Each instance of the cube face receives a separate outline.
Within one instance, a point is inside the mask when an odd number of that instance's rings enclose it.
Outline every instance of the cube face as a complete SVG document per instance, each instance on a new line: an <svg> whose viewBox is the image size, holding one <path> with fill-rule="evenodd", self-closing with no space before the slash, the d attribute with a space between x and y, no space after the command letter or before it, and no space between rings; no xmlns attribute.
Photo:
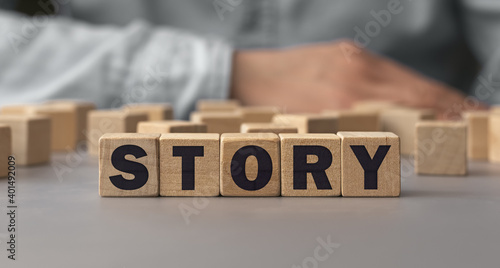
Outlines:
<svg viewBox="0 0 500 268"><path fill-rule="evenodd" d="M341 169L340 138L334 134L280 134L281 150L281 196L340 196L341 192Z"/></svg>
<svg viewBox="0 0 500 268"><path fill-rule="evenodd" d="M467 171L467 160L466 153L467 135L466 124L462 122L450 122L431 121L427 122L421 122L416 125L416 139L415 150L418 152L415 156L415 171L417 174L440 175L466 175Z"/></svg>
<svg viewBox="0 0 500 268"><path fill-rule="evenodd" d="M94 103L84 101L76 100L50 100L45 103L53 107L65 107L70 109L75 115L76 124L77 132L77 142L84 141L86 140L87 116L89 112L96 109L96 107Z"/></svg>
<svg viewBox="0 0 500 268"><path fill-rule="evenodd" d="M401 153L405 155L413 155L415 146L415 126L418 122L426 120L432 120L436 117L432 110L424 109L411 109L395 108L382 111L380 117L382 127L382 131L391 132L399 136L401 141Z"/></svg>
<svg viewBox="0 0 500 268"><path fill-rule="evenodd" d="M203 112L223 112L236 111L240 106L239 102L236 100L199 100L197 103L197 110Z"/></svg>
<svg viewBox="0 0 500 268"><path fill-rule="evenodd" d="M168 104L152 104L154 103L149 104L145 103L147 104L130 104L124 107L125 111L130 111L137 112L146 113L148 117L148 121L173 120L173 111L172 107Z"/></svg>
<svg viewBox="0 0 500 268"><path fill-rule="evenodd" d="M60 106L43 105L35 108L37 114L46 116L51 118L51 143L53 151L57 151L72 150L76 148L78 137L77 122L76 111L70 107Z"/></svg>
<svg viewBox="0 0 500 268"><path fill-rule="evenodd" d="M489 122L489 161L498 163L499 161L500 163L500 112L498 113L493 113L490 115Z"/></svg>
<svg viewBox="0 0 500 268"><path fill-rule="evenodd" d="M248 134L224 134L221 136L220 165L220 174L221 194L224 196L279 196L280 192L280 166L279 143L279 137L275 134L268 133Z"/></svg>
<svg viewBox="0 0 500 268"><path fill-rule="evenodd" d="M378 113L373 111L327 111L329 110L323 112L323 114L328 115L335 116L337 119L337 127L338 131L342 131L346 132L353 131L365 131L363 132L372 131L379 131L381 130Z"/></svg>
<svg viewBox="0 0 500 268"><path fill-rule="evenodd" d="M469 159L478 160L488 160L488 122L490 113L483 111L472 111L464 113L464 118L467 124L467 154Z"/></svg>
<svg viewBox="0 0 500 268"><path fill-rule="evenodd" d="M9 157L12 153L12 139L11 130L9 126L5 125L0 125L0 178L7 177L8 175L8 159Z"/></svg>
<svg viewBox="0 0 500 268"><path fill-rule="evenodd" d="M207 133L207 126L202 123L194 123L186 121L174 120L166 120L164 121L158 121L140 122L138 125L137 132L140 133Z"/></svg>
<svg viewBox="0 0 500 268"><path fill-rule="evenodd" d="M239 133L242 122L242 117L240 114L233 112L192 112L191 115L191 121L195 123L201 123L206 124L207 128L207 133L217 133L221 134L226 133Z"/></svg>
<svg viewBox="0 0 500 268"><path fill-rule="evenodd" d="M274 107L270 106L272 107L242 107L237 110L242 114L243 119L243 123L268 123L272 122L274 115L279 114L281 110L279 107Z"/></svg>
<svg viewBox="0 0 500 268"><path fill-rule="evenodd" d="M6 124L11 128L12 138L12 152L16 159L17 164L25 166L43 164L49 162L51 154L51 122L50 118L44 116L30 115L2 115L0 118L0 124Z"/></svg>
<svg viewBox="0 0 500 268"><path fill-rule="evenodd" d="M348 197L395 197L400 195L401 186L400 165L400 156L399 137L392 133L382 132L339 132L338 135L342 140L341 147L341 152L342 180L341 184L342 190L342 195Z"/></svg>
<svg viewBox="0 0 500 268"><path fill-rule="evenodd" d="M245 123L241 125L241 133L273 133L277 134L284 133L298 133L298 131L297 127L291 126L282 125L271 123Z"/></svg>
<svg viewBox="0 0 500 268"><path fill-rule="evenodd" d="M137 196L159 196L159 155L158 148L160 134L155 134L116 133L103 135L99 144L99 194L104 197Z"/></svg>
<svg viewBox="0 0 500 268"><path fill-rule="evenodd" d="M298 133L302 134L311 133L337 133L337 117L328 115L304 114L279 114L274 116L273 123L282 125L293 126L298 129Z"/></svg>
<svg viewBox="0 0 500 268"><path fill-rule="evenodd" d="M219 144L220 138L219 134L163 134L160 138L160 196L218 196L220 191L220 172L219 167L220 163Z"/></svg>

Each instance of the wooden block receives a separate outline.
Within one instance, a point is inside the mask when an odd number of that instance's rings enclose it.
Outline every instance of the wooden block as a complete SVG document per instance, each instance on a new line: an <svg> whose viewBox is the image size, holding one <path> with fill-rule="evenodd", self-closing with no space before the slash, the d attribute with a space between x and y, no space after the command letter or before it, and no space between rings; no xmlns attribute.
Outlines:
<svg viewBox="0 0 500 268"><path fill-rule="evenodd" d="M131 111L147 113L149 121L153 121L172 120L173 118L173 108L169 104L163 103L162 104L158 103L138 103L136 104L129 104L123 107L125 111Z"/></svg>
<svg viewBox="0 0 500 268"><path fill-rule="evenodd" d="M391 109L382 111L380 115L380 119L383 131L391 132L399 136L401 141L401 153L405 155L413 155L415 146L414 144L415 138L415 124L423 120L431 120L435 118L435 114L432 110L426 109L406 109L398 108L396 109Z"/></svg>
<svg viewBox="0 0 500 268"><path fill-rule="evenodd" d="M89 154L94 155L98 155L99 139L103 134L110 133L136 133L138 123L142 121L147 121L147 114L136 112L130 112L115 110L96 110L90 112L88 116L88 124L87 143Z"/></svg>
<svg viewBox="0 0 500 268"><path fill-rule="evenodd" d="M298 133L302 134L309 133L337 133L337 119L335 116L315 114L279 114L274 116L273 123L278 124L284 125L293 126L297 127Z"/></svg>
<svg viewBox="0 0 500 268"><path fill-rule="evenodd" d="M364 132L373 131L380 131L381 129L379 120L379 116L377 112L369 111L357 111L353 110L347 111L337 111L327 110L322 113L325 115L335 116L337 119L337 123L338 131L360 131Z"/></svg>
<svg viewBox="0 0 500 268"><path fill-rule="evenodd" d="M466 149L467 145L467 133L466 124L463 122L438 121L417 122L416 127L415 160L415 172L418 174L443 175L466 175L467 169Z"/></svg>
<svg viewBox="0 0 500 268"><path fill-rule="evenodd" d="M239 102L236 100L199 100L197 103L197 110L201 112L225 112L236 111L240 106Z"/></svg>
<svg viewBox="0 0 500 268"><path fill-rule="evenodd" d="M96 107L94 103L84 101L74 100L50 100L45 103L52 106L67 107L74 113L74 117L76 121L76 125L77 139L78 142L84 141L86 140L87 126L87 120L89 112L96 109Z"/></svg>
<svg viewBox="0 0 500 268"><path fill-rule="evenodd" d="M12 135L12 152L16 159L16 164L23 165L34 165L46 163L50 161L51 151L51 119L45 116L31 115L0 115L0 124L8 125L11 129Z"/></svg>
<svg viewBox="0 0 500 268"><path fill-rule="evenodd" d="M160 134L115 133L103 134L99 142L99 195L105 197L120 197L159 196L159 140Z"/></svg>
<svg viewBox="0 0 500 268"><path fill-rule="evenodd" d="M489 161L494 162L500 162L500 113L493 113L490 115L489 122L489 127L488 125L489 131Z"/></svg>
<svg viewBox="0 0 500 268"><path fill-rule="evenodd" d="M242 121L242 117L240 114L232 112L192 112L190 118L192 122L197 123L203 123L207 125L207 133L220 133L218 134L227 133L239 133Z"/></svg>
<svg viewBox="0 0 500 268"><path fill-rule="evenodd" d="M490 112L495 113L500 113L500 105L495 105L491 107Z"/></svg>
<svg viewBox="0 0 500 268"><path fill-rule="evenodd" d="M279 138L276 134L268 133L239 133L237 134L224 134L221 136L220 167L220 191L223 196L280 196L280 167Z"/></svg>
<svg viewBox="0 0 500 268"><path fill-rule="evenodd" d="M298 131L297 127L293 126L289 126L276 124L272 123L245 123L241 125L241 133L273 133L277 134L284 133L297 133Z"/></svg>
<svg viewBox="0 0 500 268"><path fill-rule="evenodd" d="M356 111L361 111L374 112L379 113L385 110L397 108L403 108L394 102L385 100L366 100L364 101L359 101L355 102L351 108Z"/></svg>
<svg viewBox="0 0 500 268"><path fill-rule="evenodd" d="M195 123L187 121L173 120L166 120L164 121L155 121L139 122L137 132L140 133L207 133L207 128L206 124L200 123Z"/></svg>
<svg viewBox="0 0 500 268"><path fill-rule="evenodd" d="M399 137L393 133L383 132L339 132L337 135L342 139L341 150L342 182L341 181L342 195L348 197L376 197L395 197L400 195L401 184L400 161L400 148Z"/></svg>
<svg viewBox="0 0 500 268"><path fill-rule="evenodd" d="M490 113L485 111L469 111L462 114L467 124L467 154L469 159L476 160L488 160L488 121Z"/></svg>
<svg viewBox="0 0 500 268"><path fill-rule="evenodd" d="M204 134L197 133L193 134L162 134L160 138L160 196L218 196L220 191L220 182L219 175L220 157L219 144L220 138L219 134Z"/></svg>
<svg viewBox="0 0 500 268"><path fill-rule="evenodd" d="M35 104L16 104L14 105L6 105L1 107L0 112L3 115L27 115L32 114L34 113L34 109L39 105Z"/></svg>
<svg viewBox="0 0 500 268"><path fill-rule="evenodd" d="M9 126L7 125L0 125L0 178L7 177L9 172L8 167L9 157L12 153L12 139L11 130Z"/></svg>
<svg viewBox="0 0 500 268"><path fill-rule="evenodd" d="M340 138L334 134L280 134L281 148L281 196L340 196L341 192L341 165Z"/></svg>
<svg viewBox="0 0 500 268"><path fill-rule="evenodd" d="M274 115L279 114L281 113L281 109L278 107L271 106L267 107L262 107L256 106L254 107L242 107L238 109L238 112L242 115L243 119L243 123L268 123L272 122Z"/></svg>

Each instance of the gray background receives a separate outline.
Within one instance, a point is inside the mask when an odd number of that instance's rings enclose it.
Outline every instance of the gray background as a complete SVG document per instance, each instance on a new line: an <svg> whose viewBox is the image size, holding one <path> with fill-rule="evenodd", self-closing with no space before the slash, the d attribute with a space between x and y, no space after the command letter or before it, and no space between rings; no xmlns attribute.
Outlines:
<svg viewBox="0 0 500 268"><path fill-rule="evenodd" d="M320 240L334 242L336 247L326 260L316 262L320 267L497 267L500 263L500 164L471 163L469 177L432 177L409 175L402 178L402 198L233 198L221 197L204 199L186 198L100 198L98 194L98 171L97 160L76 154L55 154L51 165L28 168L18 168L18 260L14 262L7 259L6 245L7 223L6 211L7 191L7 180L0 181L0 197L2 212L0 216L0 267L294 267L301 267L304 261L311 261ZM58 177L52 168L60 163L69 166L68 173ZM180 212L180 208L190 208L197 213L186 219ZM319 250L321 257L327 252Z"/></svg>

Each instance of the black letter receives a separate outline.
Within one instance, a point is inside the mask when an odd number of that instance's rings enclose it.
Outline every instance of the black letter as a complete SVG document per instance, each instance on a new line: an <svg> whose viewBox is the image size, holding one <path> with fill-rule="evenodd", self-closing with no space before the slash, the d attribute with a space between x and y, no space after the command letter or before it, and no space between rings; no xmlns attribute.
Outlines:
<svg viewBox="0 0 500 268"><path fill-rule="evenodd" d="M364 170L364 190L373 189L377 189L378 181L378 170L391 146L389 145L382 145L378 147L377 151L372 160L364 145L351 145L351 148L356 156L359 162Z"/></svg>
<svg viewBox="0 0 500 268"><path fill-rule="evenodd" d="M332 189L332 188L325 171L332 165L332 155L329 149L322 146L297 146L299 145L293 147L293 189L307 189L307 173L311 173L317 188L317 189L322 190ZM318 158L318 162L311 164L307 163L307 155L316 155Z"/></svg>
<svg viewBox="0 0 500 268"><path fill-rule="evenodd" d="M252 191L258 190L262 188L267 185L271 178L273 169L272 161L270 156L267 151L262 148L258 146L246 146L239 149L234 155L232 159L231 166L231 174L234 182L241 188L245 190ZM256 179L253 181L249 181L246 175L246 159L251 155L256 156L258 163L258 171Z"/></svg>
<svg viewBox="0 0 500 268"><path fill-rule="evenodd" d="M124 190L132 190L139 189L147 183L149 177L149 173L147 169L143 164L127 160L125 158L126 155L133 155L137 159L138 159L148 155L141 147L134 145L124 145L115 149L112 155L111 160L112 164L117 170L135 175L135 177L133 180L129 180L125 179L122 175L111 176L109 177L113 185L118 188Z"/></svg>
<svg viewBox="0 0 500 268"><path fill-rule="evenodd" d="M197 156L204 157L204 146L173 146L173 156L182 157L182 190L195 190L195 157Z"/></svg>

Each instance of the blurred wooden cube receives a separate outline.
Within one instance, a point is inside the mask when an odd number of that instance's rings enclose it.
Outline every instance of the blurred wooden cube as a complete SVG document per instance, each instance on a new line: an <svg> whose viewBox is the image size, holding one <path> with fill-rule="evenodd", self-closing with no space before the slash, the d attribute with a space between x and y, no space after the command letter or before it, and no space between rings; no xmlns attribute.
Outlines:
<svg viewBox="0 0 500 268"><path fill-rule="evenodd" d="M385 110L397 108L404 108L392 101L382 100L365 100L363 101L358 101L353 104L352 109L353 110L357 111L374 112L379 113Z"/></svg>
<svg viewBox="0 0 500 268"><path fill-rule="evenodd" d="M297 127L298 133L302 134L309 133L337 133L337 119L335 116L316 114L279 114L274 116L273 123L277 124Z"/></svg>
<svg viewBox="0 0 500 268"><path fill-rule="evenodd" d="M70 109L74 113L74 117L76 121L76 132L77 142L86 141L87 125L87 120L89 112L96 109L95 104L91 102L75 100L50 100L45 103L51 106L62 107L66 107Z"/></svg>
<svg viewBox="0 0 500 268"><path fill-rule="evenodd" d="M4 124L10 126L12 137L12 153L16 159L16 164L27 166L32 165L44 164L50 161L51 153L51 121L49 117L37 115L0 115L0 124Z"/></svg>
<svg viewBox="0 0 500 268"><path fill-rule="evenodd" d="M137 132L137 126L139 122L148 120L147 113L121 111L119 110L93 110L88 115L88 124L87 143L89 154L94 155L98 155L99 141L101 136L107 133L133 133Z"/></svg>
<svg viewBox="0 0 500 268"><path fill-rule="evenodd" d="M276 134L268 133L238 133L236 134L224 134L221 136L220 167L220 191L223 196L280 196L280 155L279 138Z"/></svg>
<svg viewBox="0 0 500 268"><path fill-rule="evenodd" d="M354 111L356 110L341 111L327 110L322 113L325 115L335 116L337 119L337 125L338 131L361 131L365 132L372 131L380 131L381 129L379 120L379 116L377 112L369 111Z"/></svg>
<svg viewBox="0 0 500 268"><path fill-rule="evenodd" d="M209 99L205 100L200 100L198 101L196 106L198 111L203 112L229 112L236 111L240 106L239 102L236 100L212 100Z"/></svg>
<svg viewBox="0 0 500 268"><path fill-rule="evenodd" d="M469 159L476 160L488 160L488 122L490 113L486 111L468 111L463 114L464 119L467 124L467 154Z"/></svg>
<svg viewBox="0 0 500 268"><path fill-rule="evenodd" d="M243 123L241 126L241 133L273 133L277 134L284 133L297 133L298 131L297 127L293 126L289 126L276 124L272 123Z"/></svg>
<svg viewBox="0 0 500 268"><path fill-rule="evenodd" d="M200 123L195 123L187 121L173 120L167 120L163 121L153 121L139 122L137 132L140 133L207 133L207 128L206 124Z"/></svg>
<svg viewBox="0 0 500 268"><path fill-rule="evenodd" d="M465 122L439 121L429 121L425 122L420 122L416 124L416 137L415 152L417 152L415 156L415 171L417 174L440 175L466 175L467 171L467 158L466 154L467 142L467 130Z"/></svg>
<svg viewBox="0 0 500 268"><path fill-rule="evenodd" d="M494 162L500 162L500 113L492 113L489 118L489 127L488 125L489 131L489 161Z"/></svg>
<svg viewBox="0 0 500 268"><path fill-rule="evenodd" d="M12 153L12 136L10 127L7 125L0 124L0 178L7 177L8 175L9 169L8 171L9 166L8 161L9 163L9 157Z"/></svg>
<svg viewBox="0 0 500 268"><path fill-rule="evenodd" d="M383 132L339 132L338 135L342 140L341 144L342 188L342 195L348 197L396 197L400 195L401 187L400 156L399 137L393 133Z"/></svg>
<svg viewBox="0 0 500 268"><path fill-rule="evenodd" d="M279 114L281 113L281 109L278 107L271 106L267 107L263 106L253 106L248 107L242 107L238 109L238 111L242 116L243 123L268 123L272 122L274 115Z"/></svg>
<svg viewBox="0 0 500 268"><path fill-rule="evenodd" d="M99 142L99 194L103 197L126 197L159 196L159 134L118 133L109 133L103 135Z"/></svg>
<svg viewBox="0 0 500 268"><path fill-rule="evenodd" d="M280 134L281 160L281 196L340 196L341 192L341 162L340 139L336 134Z"/></svg>
<svg viewBox="0 0 500 268"><path fill-rule="evenodd" d="M213 134L188 133L184 134L163 134L160 138L160 196L218 196L220 191L219 169L220 163L219 144L220 138L219 134Z"/></svg>
<svg viewBox="0 0 500 268"><path fill-rule="evenodd" d="M190 118L192 123L201 123L206 124L207 128L207 133L220 133L218 134L227 133L239 133L242 122L242 117L240 114L233 112L192 112Z"/></svg>
<svg viewBox="0 0 500 268"><path fill-rule="evenodd" d="M153 121L172 120L174 115L173 114L173 109L170 104L162 103L138 103L134 104L129 104L124 106L124 110L129 111L147 113L149 121Z"/></svg>

